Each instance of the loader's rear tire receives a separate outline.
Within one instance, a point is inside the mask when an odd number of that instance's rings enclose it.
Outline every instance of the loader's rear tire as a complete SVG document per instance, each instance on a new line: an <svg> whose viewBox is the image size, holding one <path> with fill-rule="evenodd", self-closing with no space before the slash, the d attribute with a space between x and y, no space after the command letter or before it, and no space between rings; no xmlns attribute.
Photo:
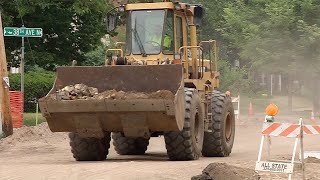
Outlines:
<svg viewBox="0 0 320 180"><path fill-rule="evenodd" d="M105 133L105 137L101 138L87 138L79 136L77 133L70 133L69 136L70 140L71 152L73 153L73 157L78 161L102 161L106 159L109 151L110 145L110 139L111 141L110 133Z"/></svg>
<svg viewBox="0 0 320 180"><path fill-rule="evenodd" d="M149 139L141 138L132 138L126 137L121 133L112 133L113 144L117 153L120 155L141 155L145 154L146 151L149 144Z"/></svg>
<svg viewBox="0 0 320 180"><path fill-rule="evenodd" d="M212 126L208 128L213 132L205 132L202 152L203 156L210 157L225 157L229 156L232 151L235 135L235 118L234 111L231 98L223 94L218 91L214 91L212 95L212 100L211 104L212 112Z"/></svg>
<svg viewBox="0 0 320 180"><path fill-rule="evenodd" d="M165 132L164 134L167 152L170 160L180 161L193 160L197 160L201 155L201 151L203 143L204 131L204 125L203 112L201 106L199 97L196 89L186 88L185 91L186 95L185 100L185 118L184 127L182 131L178 132Z"/></svg>

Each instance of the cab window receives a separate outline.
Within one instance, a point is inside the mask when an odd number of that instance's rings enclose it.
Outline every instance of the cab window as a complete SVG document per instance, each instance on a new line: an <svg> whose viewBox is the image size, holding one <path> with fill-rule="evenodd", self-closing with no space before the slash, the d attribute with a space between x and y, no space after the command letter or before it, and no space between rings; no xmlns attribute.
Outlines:
<svg viewBox="0 0 320 180"><path fill-rule="evenodd" d="M168 9L167 14L165 21L163 43L163 53L166 54L173 54L174 52L174 40L173 42L174 36L174 28L173 24L174 16L173 10L169 10Z"/></svg>
<svg viewBox="0 0 320 180"><path fill-rule="evenodd" d="M176 51L178 51L180 47L184 46L183 45L183 33L182 22L182 18L178 16L176 16L176 26L177 24L176 31Z"/></svg>

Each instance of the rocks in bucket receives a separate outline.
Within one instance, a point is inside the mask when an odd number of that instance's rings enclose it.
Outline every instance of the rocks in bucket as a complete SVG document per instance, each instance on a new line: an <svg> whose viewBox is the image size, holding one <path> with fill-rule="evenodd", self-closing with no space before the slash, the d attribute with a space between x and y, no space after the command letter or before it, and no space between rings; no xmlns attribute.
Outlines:
<svg viewBox="0 0 320 180"><path fill-rule="evenodd" d="M137 99L170 99L174 100L175 96L171 91L167 90L159 90L155 92L143 92L129 91L127 92L114 90L108 90L99 93L97 88L91 87L86 86L88 85L82 84L76 84L74 85L69 85L61 89L56 91L56 93L50 95L49 98L55 100L74 100L81 99L88 100L92 99L101 100L105 99L110 100L116 100Z"/></svg>
<svg viewBox="0 0 320 180"><path fill-rule="evenodd" d="M98 89L93 87L88 87L87 85L81 84L77 84L73 85L70 85L65 87L57 92L57 99L66 100L84 99L87 99L88 97L92 97L98 94Z"/></svg>

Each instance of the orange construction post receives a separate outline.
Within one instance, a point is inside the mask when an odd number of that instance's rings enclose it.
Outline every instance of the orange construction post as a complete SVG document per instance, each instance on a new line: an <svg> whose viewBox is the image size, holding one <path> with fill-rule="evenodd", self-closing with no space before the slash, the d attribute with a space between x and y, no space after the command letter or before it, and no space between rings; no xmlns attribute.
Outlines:
<svg viewBox="0 0 320 180"><path fill-rule="evenodd" d="M254 114L252 102L250 100L249 111L249 116L253 116Z"/></svg>

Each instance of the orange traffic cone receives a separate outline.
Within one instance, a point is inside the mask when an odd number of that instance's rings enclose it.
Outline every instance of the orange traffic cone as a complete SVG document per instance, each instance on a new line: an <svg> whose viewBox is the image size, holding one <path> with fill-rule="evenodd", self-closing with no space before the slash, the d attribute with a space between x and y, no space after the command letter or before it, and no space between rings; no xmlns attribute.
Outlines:
<svg viewBox="0 0 320 180"><path fill-rule="evenodd" d="M252 102L250 100L249 111L249 116L253 116L254 115Z"/></svg>

